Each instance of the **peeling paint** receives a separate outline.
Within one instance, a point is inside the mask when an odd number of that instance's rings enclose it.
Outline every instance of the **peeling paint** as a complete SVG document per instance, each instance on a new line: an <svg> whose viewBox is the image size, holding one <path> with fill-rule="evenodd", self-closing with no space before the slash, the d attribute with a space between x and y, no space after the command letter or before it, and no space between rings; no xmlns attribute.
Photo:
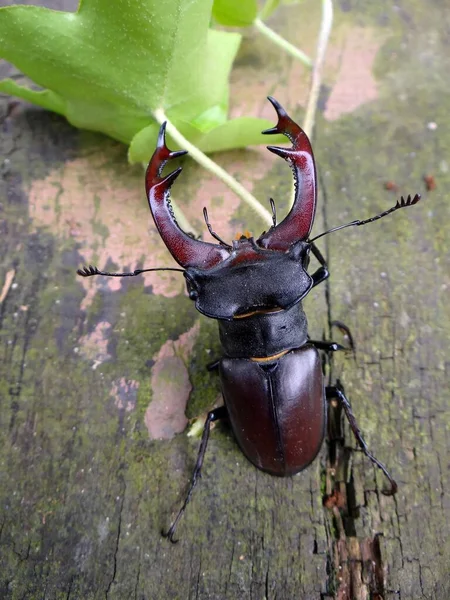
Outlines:
<svg viewBox="0 0 450 600"><path fill-rule="evenodd" d="M366 103L375 100L378 96L378 86L373 74L374 59L385 40L378 31L368 28L356 27L349 30L345 37L343 45L339 50L336 46L331 46L327 60L328 64L339 62L339 66L336 76L336 82L332 89L324 114L325 118L331 121L338 119L341 115L349 113ZM336 62L336 55L340 57Z"/></svg>
<svg viewBox="0 0 450 600"><path fill-rule="evenodd" d="M183 334L175 341L170 340L165 343L155 357L155 363L152 368L151 384L152 388L152 400L145 413L145 422L151 439L171 439L176 433L180 433L186 428L188 420L185 414L186 407L192 387L186 364L200 329L198 321L190 330Z"/></svg>
<svg viewBox="0 0 450 600"><path fill-rule="evenodd" d="M143 190L143 173L132 169L123 161L117 160L116 164L111 164L111 156L106 153L99 152L90 156L68 161L64 166L53 171L43 179L32 182L29 196L30 214L35 228L47 227L62 240L72 239L80 244L80 252L87 265L93 263L103 269L113 262L119 271L133 270L139 266L147 268L175 266L153 224ZM182 285L181 277L168 273L144 273L145 285L151 285L155 293L171 297L178 294ZM78 279L87 292L81 308L88 308L99 288L107 286L112 292L121 288L120 278L96 278Z"/></svg>
<svg viewBox="0 0 450 600"><path fill-rule="evenodd" d="M96 325L94 330L90 333L80 337L80 353L89 360L93 361L93 369L95 369L102 363L112 358L107 349L109 338L111 331L111 324L105 321L101 321Z"/></svg>
<svg viewBox="0 0 450 600"><path fill-rule="evenodd" d="M139 388L139 382L134 380L127 380L124 376L118 380L114 381L112 385L111 394L114 398L114 405L120 410L124 410L127 412L131 412L136 408L137 396L137 391Z"/></svg>
<svg viewBox="0 0 450 600"><path fill-rule="evenodd" d="M186 367L180 357L172 356L159 361L152 369L152 381L153 399L145 413L145 422L151 439L171 439L175 434L184 431L188 421L184 413L191 388Z"/></svg>

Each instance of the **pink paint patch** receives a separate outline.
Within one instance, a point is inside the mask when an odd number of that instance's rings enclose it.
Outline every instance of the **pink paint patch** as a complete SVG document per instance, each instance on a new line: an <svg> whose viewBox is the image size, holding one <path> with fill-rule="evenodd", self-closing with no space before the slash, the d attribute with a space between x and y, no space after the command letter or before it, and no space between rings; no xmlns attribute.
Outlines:
<svg viewBox="0 0 450 600"><path fill-rule="evenodd" d="M343 114L350 113L363 104L376 99L378 95L377 84L372 72L374 60L384 40L380 38L379 34L368 28L356 28L348 31L343 44L343 48L339 50L339 68L336 82L329 97L324 115L327 120L335 120ZM331 48L326 63L336 63L336 48Z"/></svg>
<svg viewBox="0 0 450 600"><path fill-rule="evenodd" d="M151 439L171 439L175 434L183 431L189 421L184 414L191 387L187 370L181 358L173 356L161 360L152 369L153 375L152 380L153 398L145 414L145 422Z"/></svg>
<svg viewBox="0 0 450 600"><path fill-rule="evenodd" d="M148 268L175 266L153 223L143 189L143 172L132 168L119 156L114 156L115 148L103 152L99 151L86 158L80 158L66 163L63 167L52 172L44 179L33 182L30 192L30 215L36 227L46 226L61 239L74 238L80 243L83 260L87 264L94 264L104 271L108 262L114 262L120 271L133 270L141 266ZM154 293L169 296L178 295L183 287L183 278L175 273L162 273L142 274L146 285L152 285ZM112 291L121 287L121 279L95 277L78 279L87 292L81 308L89 306L98 289L107 285Z"/></svg>
<svg viewBox="0 0 450 600"><path fill-rule="evenodd" d="M103 321L98 323L92 332L81 337L79 341L81 346L80 350L82 355L93 362L93 369L95 369L102 363L111 358L107 350L111 325L109 322Z"/></svg>
<svg viewBox="0 0 450 600"><path fill-rule="evenodd" d="M125 410L126 412L130 412L134 410L136 406L137 396L137 391L139 387L139 381L127 380L124 377L112 383L111 394L114 398L115 406L120 410Z"/></svg>
<svg viewBox="0 0 450 600"><path fill-rule="evenodd" d="M199 332L199 323L196 323L190 330L180 336L175 342L171 341L166 342L155 357L155 363L152 369L152 400L145 413L145 422L151 439L170 439L176 434L181 432L186 428L188 421L185 415L186 406L192 387L190 383L186 363Z"/></svg>

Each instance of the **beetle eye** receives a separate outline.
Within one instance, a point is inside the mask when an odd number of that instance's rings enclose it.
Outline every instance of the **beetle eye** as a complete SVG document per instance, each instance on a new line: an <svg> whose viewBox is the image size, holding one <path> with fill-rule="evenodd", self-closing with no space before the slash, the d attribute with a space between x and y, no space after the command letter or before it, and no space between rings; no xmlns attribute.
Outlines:
<svg viewBox="0 0 450 600"><path fill-rule="evenodd" d="M187 291L190 299L194 301L197 300L198 296L198 292L195 285L193 281L186 277L186 281Z"/></svg>

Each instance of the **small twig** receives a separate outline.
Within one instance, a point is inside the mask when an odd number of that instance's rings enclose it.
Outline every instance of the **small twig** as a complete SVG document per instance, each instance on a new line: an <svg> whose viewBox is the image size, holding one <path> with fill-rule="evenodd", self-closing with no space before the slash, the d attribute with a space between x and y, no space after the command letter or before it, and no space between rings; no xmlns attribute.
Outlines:
<svg viewBox="0 0 450 600"><path fill-rule="evenodd" d="M318 100L322 78L322 71L327 47L333 20L333 7L332 0L322 0L322 18L321 25L312 75L311 87L309 95L308 102L303 128L307 135L311 137L313 131Z"/></svg>
<svg viewBox="0 0 450 600"><path fill-rule="evenodd" d="M312 73L311 84L305 117L303 124L303 129L310 139L314 130L315 119L322 78L322 73L325 56L333 20L333 7L332 0L322 0L322 17L315 59ZM290 206L293 205L295 197L295 188L293 185L291 196Z"/></svg>
<svg viewBox="0 0 450 600"><path fill-rule="evenodd" d="M286 40L270 28L258 17L253 22L253 24L258 31L265 36L272 42L295 58L301 61L305 65L310 68L313 66L312 60L301 50Z"/></svg>
<svg viewBox="0 0 450 600"><path fill-rule="evenodd" d="M191 157L203 167L212 173L220 179L243 200L248 203L263 220L268 225L272 225L272 216L270 212L231 175L202 152L194 145L186 139L167 117L162 108L154 110L153 115L157 122L161 124L167 122L166 130L175 142L182 148L188 151Z"/></svg>
<svg viewBox="0 0 450 600"><path fill-rule="evenodd" d="M0 294L0 305L2 304L6 297L13 282L15 275L16 272L13 268L6 273L5 281L2 290Z"/></svg>

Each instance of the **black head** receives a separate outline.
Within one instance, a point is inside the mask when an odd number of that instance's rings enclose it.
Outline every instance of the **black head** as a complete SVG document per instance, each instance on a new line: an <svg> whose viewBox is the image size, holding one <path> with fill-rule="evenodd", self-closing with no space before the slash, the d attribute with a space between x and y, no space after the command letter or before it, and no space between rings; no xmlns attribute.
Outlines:
<svg viewBox="0 0 450 600"><path fill-rule="evenodd" d="M296 243L286 252L263 250L251 239L241 240L235 245L229 258L211 269L189 268L185 270L185 275L189 296L196 304L196 308L203 314L212 318L229 320L241 316L259 311L286 310L298 302L308 293L312 286L312 280L306 269L308 265L310 244L301 241Z"/></svg>

